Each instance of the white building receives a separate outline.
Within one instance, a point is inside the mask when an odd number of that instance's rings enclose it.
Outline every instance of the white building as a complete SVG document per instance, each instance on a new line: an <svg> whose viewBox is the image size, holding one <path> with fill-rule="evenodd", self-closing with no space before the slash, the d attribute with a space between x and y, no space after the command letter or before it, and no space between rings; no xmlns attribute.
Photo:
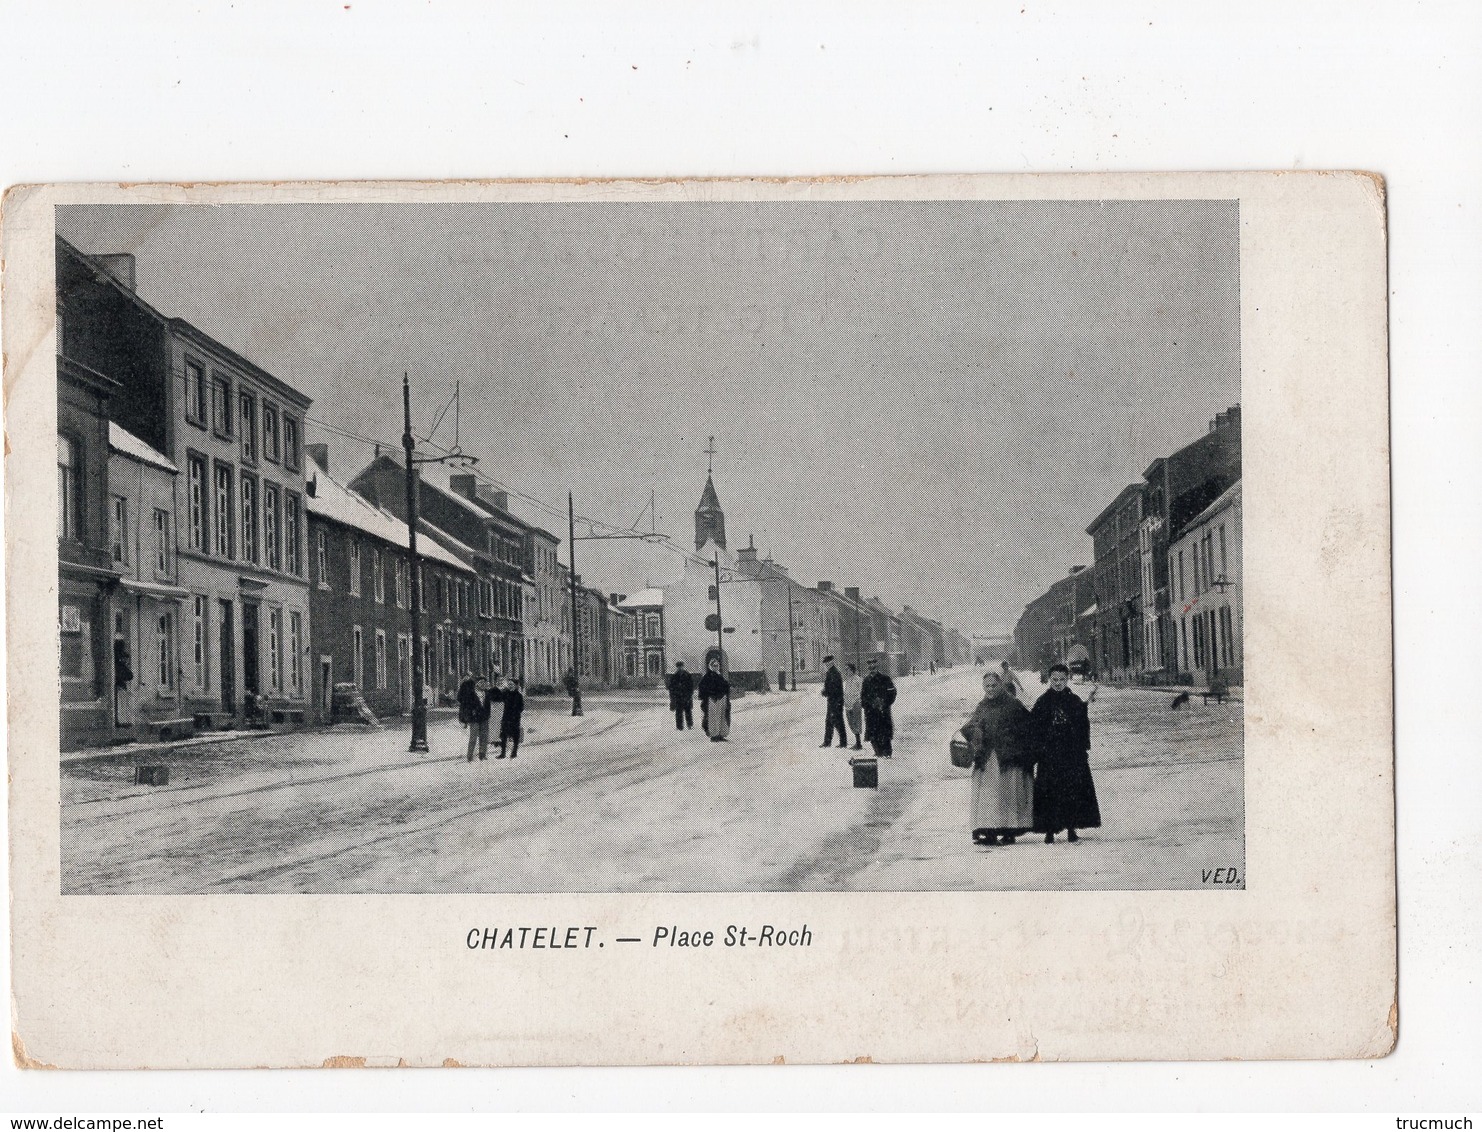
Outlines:
<svg viewBox="0 0 1482 1132"><path fill-rule="evenodd" d="M681 578L663 587L665 658L670 669L680 659L698 678L707 668L710 657L720 655L723 672L737 689L764 690L769 687L763 659L762 586L737 571L737 558L726 547L724 514L709 476L695 515L695 555L685 559ZM719 631L709 618L719 610ZM716 567L718 563L720 580L717 591Z"/></svg>
<svg viewBox="0 0 1482 1132"><path fill-rule="evenodd" d="M1218 678L1233 686L1243 683L1243 644L1242 489L1239 480L1191 521L1169 549L1169 574L1180 672L1189 673L1196 684L1207 685Z"/></svg>

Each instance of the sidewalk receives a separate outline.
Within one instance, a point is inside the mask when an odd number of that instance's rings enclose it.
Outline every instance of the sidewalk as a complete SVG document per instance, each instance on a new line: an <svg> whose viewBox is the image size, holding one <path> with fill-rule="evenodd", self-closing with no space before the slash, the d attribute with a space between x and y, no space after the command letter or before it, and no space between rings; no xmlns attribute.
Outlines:
<svg viewBox="0 0 1482 1132"><path fill-rule="evenodd" d="M62 800L64 806L227 786L234 792L290 783L307 783L465 758L467 733L451 711L433 711L428 720L428 753L409 752L410 718L401 717L376 730L357 724L337 724L327 728L287 732L226 732L165 744L131 744L119 747L68 753L63 759ZM547 714L525 717L522 752L566 741L580 735L601 735L619 725L625 717L621 712L592 711L581 717ZM147 761L171 768L171 783L164 787L135 787L132 782L133 766ZM497 730L491 737L491 746L497 747Z"/></svg>

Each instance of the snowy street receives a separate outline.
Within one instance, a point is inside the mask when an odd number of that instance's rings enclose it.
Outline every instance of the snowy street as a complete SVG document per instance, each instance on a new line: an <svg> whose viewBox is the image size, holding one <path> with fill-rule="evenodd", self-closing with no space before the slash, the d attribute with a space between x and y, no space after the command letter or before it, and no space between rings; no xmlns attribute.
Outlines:
<svg viewBox="0 0 1482 1132"><path fill-rule="evenodd" d="M1192 704L1170 712L1171 692L1102 687L1090 707L1093 770L1105 825L1074 845L1026 836L1013 846L972 846L967 821L969 772L951 767L946 747L977 701L983 668L961 668L897 680L895 759L880 761L880 790L852 789L846 750L820 750L825 707L815 685L795 693L746 696L736 702L730 744L711 744L699 730L677 733L663 703L591 703L581 720L551 709L527 712L527 743L517 761L465 762L465 732L452 718L433 718L430 755L408 755L406 723L393 720L379 733L350 727L183 747L126 760L79 759L62 766L62 875L65 894L110 893L700 891L1199 888L1206 869L1243 867L1242 704ZM157 789L132 784L133 762L168 763L171 785ZM1023 673L1029 702L1042 691L1036 677Z"/></svg>

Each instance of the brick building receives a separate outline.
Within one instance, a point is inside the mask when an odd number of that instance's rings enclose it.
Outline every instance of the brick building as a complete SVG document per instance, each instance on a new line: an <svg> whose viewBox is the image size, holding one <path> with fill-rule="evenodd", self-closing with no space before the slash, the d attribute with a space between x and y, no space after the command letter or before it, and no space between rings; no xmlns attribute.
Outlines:
<svg viewBox="0 0 1482 1132"><path fill-rule="evenodd" d="M492 656L488 666L505 674L525 678L523 559L525 527L516 517L435 485L420 475L416 476L418 513L446 549L452 550L475 572L479 608L488 610L487 647ZM405 467L397 461L382 453L353 478L350 488L405 521L406 517Z"/></svg>
<svg viewBox="0 0 1482 1132"><path fill-rule="evenodd" d="M327 447L313 444L308 448L314 467L306 501L309 543L313 560L310 611L313 698L323 719L330 719L335 684L354 683L373 712L383 716L409 711L412 705L411 638L411 576L406 523L345 487L329 473ZM429 701L435 703L449 682L483 663L478 646L488 624L479 617L472 569L427 534L419 531L418 556L422 568L424 675Z"/></svg>
<svg viewBox="0 0 1482 1132"><path fill-rule="evenodd" d="M1058 662L1079 667L1089 664L1093 646L1096 598L1092 573L1084 566L1074 566L1066 576L1052 584L1047 591L1029 603L1016 624L1014 635L1014 653L1020 665L1043 673L1053 664Z"/></svg>
<svg viewBox="0 0 1482 1132"><path fill-rule="evenodd" d="M665 651L663 589L647 588L630 596L616 595L618 607L631 616L624 624L623 655L623 674L628 683L637 686L662 685L669 671Z"/></svg>
<svg viewBox="0 0 1482 1132"><path fill-rule="evenodd" d="M1091 662L1093 670L1101 680L1135 680L1143 666L1142 567L1141 537L1143 484L1129 484L1087 527L1087 533L1092 536L1094 549L1094 585L1096 610L1092 631Z"/></svg>

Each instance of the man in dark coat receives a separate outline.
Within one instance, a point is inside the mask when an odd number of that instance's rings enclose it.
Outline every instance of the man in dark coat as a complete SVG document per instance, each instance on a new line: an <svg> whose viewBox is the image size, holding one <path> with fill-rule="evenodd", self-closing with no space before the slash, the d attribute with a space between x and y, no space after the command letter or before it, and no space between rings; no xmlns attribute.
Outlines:
<svg viewBox="0 0 1482 1132"><path fill-rule="evenodd" d="M676 730L693 729L693 699L695 687L693 676L687 671L682 660L676 660L675 670L669 678L667 684L671 710L675 713Z"/></svg>
<svg viewBox="0 0 1482 1132"><path fill-rule="evenodd" d="M1077 828L1098 828L1102 822L1088 759L1090 742L1088 713L1085 701L1068 688L1069 668L1057 662L1048 671L1049 690L1041 695L1031 712L1031 725L1038 752L1034 792L1034 831L1045 833L1045 844L1053 843L1056 831L1067 830L1067 841L1078 842Z"/></svg>
<svg viewBox="0 0 1482 1132"><path fill-rule="evenodd" d="M893 753L893 721L891 707L896 698L896 689L890 677L879 670L876 659L870 659L867 663L868 673L863 682L861 697L866 726L866 737L871 743L878 758L890 758Z"/></svg>
<svg viewBox="0 0 1482 1132"><path fill-rule="evenodd" d="M504 682L503 687L494 691L503 702L503 713L500 725L500 752L495 758L504 759L508 749L508 758L516 758L523 733L522 724L522 717L524 702L519 680L512 678ZM512 742L512 749L508 748Z"/></svg>
<svg viewBox="0 0 1482 1132"><path fill-rule="evenodd" d="M843 679L834 662L834 657L830 654L822 659L827 666L821 695L826 699L827 708L826 713L825 738L820 748L828 748L833 745L832 740L836 730L838 735L838 746L844 748L848 746L848 741L844 713L844 703L845 697Z"/></svg>
<svg viewBox="0 0 1482 1132"><path fill-rule="evenodd" d="M480 675L467 677L458 688L459 719L469 730L467 753L467 761L473 762L476 748L479 760L487 760L489 722L491 714L491 688L486 678Z"/></svg>

